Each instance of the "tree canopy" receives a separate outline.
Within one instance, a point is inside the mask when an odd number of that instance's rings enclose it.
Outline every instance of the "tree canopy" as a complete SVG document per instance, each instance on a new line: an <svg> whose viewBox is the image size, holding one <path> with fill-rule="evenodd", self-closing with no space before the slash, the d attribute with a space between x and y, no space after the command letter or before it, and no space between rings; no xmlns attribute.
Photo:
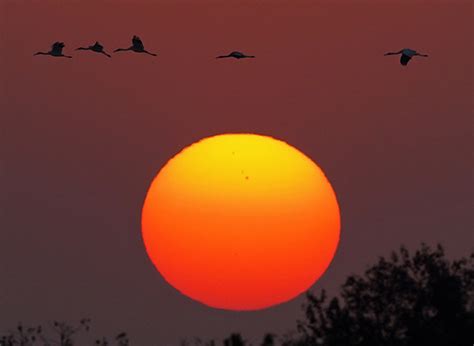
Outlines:
<svg viewBox="0 0 474 346"><path fill-rule="evenodd" d="M350 275L341 288L340 294L330 298L323 289L318 295L308 292L307 299L303 306L304 318L297 322L297 331L277 339L274 334L267 333L259 343L253 344L245 339L240 333L233 333L222 341L223 346L321 346L451 346L472 345L474 341L474 251L469 257L451 261L446 258L443 248L439 245L434 250L424 244L412 254L403 246L386 258L382 257L361 275ZM46 326L25 326L21 323L14 329L0 337L0 346L78 346L77 335L90 330L90 319L86 318L75 324L54 321ZM87 344L98 346L126 346L130 344L128 335L123 332L111 338L94 338ZM202 341L199 337L191 341L183 340L182 346L218 346L215 340Z"/></svg>
<svg viewBox="0 0 474 346"><path fill-rule="evenodd" d="M328 346L339 345L351 346L394 345L471 345L474 341L473 303L474 293L474 253L468 258L452 261L446 259L443 248L439 246L434 250L423 244L412 256L404 246L387 258L381 257L376 264L367 269L363 276L355 275L349 276L343 285L340 295L329 299L324 289L319 295L307 293L307 301L304 307L306 318L298 322L298 337L286 341L285 345L323 345Z"/></svg>

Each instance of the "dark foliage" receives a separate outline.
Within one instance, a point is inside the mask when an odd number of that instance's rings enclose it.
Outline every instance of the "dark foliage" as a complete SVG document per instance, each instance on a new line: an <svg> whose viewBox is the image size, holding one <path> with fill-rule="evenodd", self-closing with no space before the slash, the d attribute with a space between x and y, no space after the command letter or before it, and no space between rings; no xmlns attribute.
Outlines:
<svg viewBox="0 0 474 346"><path fill-rule="evenodd" d="M16 329L8 331L6 335L0 336L0 346L51 346L55 345L62 346L77 346L76 337L82 332L89 332L91 320L88 317L80 320L76 326L63 321L54 321L46 326L26 327L19 323ZM119 333L114 339L114 343L109 343L108 338L97 339L94 345L101 346L129 346L129 341L126 333ZM91 341L90 345L94 344Z"/></svg>
<svg viewBox="0 0 474 346"><path fill-rule="evenodd" d="M308 345L345 346L358 345L362 346L383 345L391 346L440 345L472 345L474 341L474 316L473 309L474 287L474 253L468 258L450 262L445 257L443 248L439 246L434 250L423 244L412 256L404 246L397 252L393 252L388 259L381 257L376 264L368 269L363 276L352 275L346 281L339 296L329 300L324 290L319 296L308 293L305 308L306 319L298 322L298 337L286 341L285 345Z"/></svg>
<svg viewBox="0 0 474 346"><path fill-rule="evenodd" d="M256 346L258 345L250 343L244 339L240 333L233 333L223 340L222 344L218 343L214 340L204 341L199 338L195 338L192 340L184 340L181 342L181 346L215 346L219 345L228 346ZM262 342L258 346L276 346L275 339L275 334L268 333L264 335Z"/></svg>
<svg viewBox="0 0 474 346"><path fill-rule="evenodd" d="M261 342L261 346L275 346L275 338L274 334L268 333L264 336L262 343Z"/></svg>
<svg viewBox="0 0 474 346"><path fill-rule="evenodd" d="M241 334L237 333L232 333L228 338L224 339L224 346L245 346L246 344L246 343L242 337Z"/></svg>
<svg viewBox="0 0 474 346"><path fill-rule="evenodd" d="M318 295L307 293L307 301L304 306L305 318L297 323L297 331L283 338L283 346L431 346L451 346L472 345L474 341L474 252L468 258L452 261L446 260L443 248L439 246L434 250L423 244L415 253L411 254L402 246L398 252L393 252L389 258L382 257L361 276L355 275L349 276L343 285L339 296L329 299L324 290ZM54 321L46 326L25 326L21 324L0 337L0 346L79 346L77 339L79 334L90 330L90 319L81 319L77 325ZM92 339L87 345L104 346L129 346L129 341L127 333L121 333L112 338ZM223 346L252 346L240 333L234 333L223 340ZM183 341L181 345L217 346L217 342L194 338L194 341ZM259 346L277 346L275 335L267 333Z"/></svg>

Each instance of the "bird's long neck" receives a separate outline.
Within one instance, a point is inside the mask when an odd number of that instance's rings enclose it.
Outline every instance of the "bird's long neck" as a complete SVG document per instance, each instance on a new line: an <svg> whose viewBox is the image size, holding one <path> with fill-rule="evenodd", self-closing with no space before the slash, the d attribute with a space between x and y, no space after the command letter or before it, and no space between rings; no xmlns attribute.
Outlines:
<svg viewBox="0 0 474 346"><path fill-rule="evenodd" d="M48 52L38 52L33 55L49 55L52 53Z"/></svg>
<svg viewBox="0 0 474 346"><path fill-rule="evenodd" d="M89 50L92 48L88 47L80 47L75 50Z"/></svg>
<svg viewBox="0 0 474 346"><path fill-rule="evenodd" d="M115 50L115 52L124 51L128 51L133 49L133 46L126 48L119 48Z"/></svg>

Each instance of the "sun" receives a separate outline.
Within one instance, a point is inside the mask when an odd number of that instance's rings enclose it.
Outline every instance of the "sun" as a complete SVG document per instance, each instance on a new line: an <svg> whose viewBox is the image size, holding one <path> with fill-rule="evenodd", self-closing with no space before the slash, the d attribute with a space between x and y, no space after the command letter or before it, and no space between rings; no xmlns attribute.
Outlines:
<svg viewBox="0 0 474 346"><path fill-rule="evenodd" d="M145 199L142 214L142 235L148 255L157 269L169 284L188 297L212 307L233 310L258 310L291 300L309 288L325 271L333 258L339 241L340 229L340 213L335 193L321 169L309 158L287 143L270 137L252 134L225 134L206 138L186 148L166 163L152 182Z"/></svg>

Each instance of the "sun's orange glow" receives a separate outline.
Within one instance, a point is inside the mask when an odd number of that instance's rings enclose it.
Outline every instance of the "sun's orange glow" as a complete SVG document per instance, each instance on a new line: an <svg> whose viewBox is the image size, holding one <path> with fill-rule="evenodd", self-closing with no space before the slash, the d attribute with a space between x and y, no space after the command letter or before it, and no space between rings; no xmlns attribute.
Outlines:
<svg viewBox="0 0 474 346"><path fill-rule="evenodd" d="M290 300L306 290L323 274L333 257L339 240L340 224L339 208L333 189L322 171L312 160L290 145L270 137L248 134L225 134L204 139L186 148L169 161L161 170L152 183L146 197L142 214L142 234L149 257L168 283L187 296L212 307L235 310L254 310L264 308Z"/></svg>

